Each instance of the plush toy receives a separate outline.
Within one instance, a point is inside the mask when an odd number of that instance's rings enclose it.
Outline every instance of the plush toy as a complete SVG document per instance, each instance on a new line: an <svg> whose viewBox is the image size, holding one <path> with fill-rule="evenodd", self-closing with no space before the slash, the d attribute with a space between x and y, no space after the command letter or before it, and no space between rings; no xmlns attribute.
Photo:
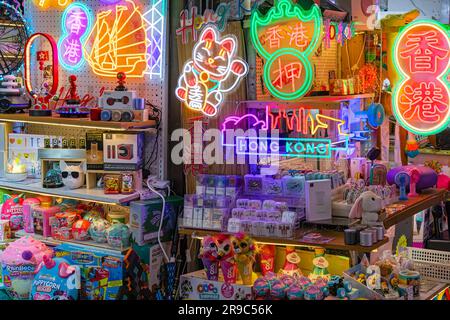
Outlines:
<svg viewBox="0 0 450 320"><path fill-rule="evenodd" d="M371 191L366 191L361 194L353 205L349 214L349 218L356 219L362 218L361 223L367 225L377 225L381 224L385 217L385 213L382 209L383 207L382 202L382 198L378 196L378 195Z"/></svg>
<svg viewBox="0 0 450 320"><path fill-rule="evenodd" d="M255 256L254 258L255 250L255 244L252 238L239 232L233 240L233 244L238 270L244 285L249 285L253 284L252 278L253 276L253 265L255 261Z"/></svg>
<svg viewBox="0 0 450 320"><path fill-rule="evenodd" d="M70 266L67 261L61 258L57 258L53 259L44 255L43 260L36 271L36 274L32 285L30 297L33 300L78 300L78 291L80 288L80 270L78 266Z"/></svg>
<svg viewBox="0 0 450 320"><path fill-rule="evenodd" d="M202 240L199 257L201 259L203 264L206 271L207 276L208 280L218 281L219 268L218 253L218 248L216 240L213 236L205 236Z"/></svg>
<svg viewBox="0 0 450 320"><path fill-rule="evenodd" d="M60 163L60 168L62 177L62 181L64 185L70 189L76 189L82 187L85 182L86 162L82 162L78 165L68 165L65 161L61 160Z"/></svg>
<svg viewBox="0 0 450 320"><path fill-rule="evenodd" d="M225 283L236 283L237 272L236 271L236 265L234 255L234 250L231 236L223 234L217 235L218 257L219 261L222 271L224 278Z"/></svg>
<svg viewBox="0 0 450 320"><path fill-rule="evenodd" d="M24 196L23 194L10 196L5 194L4 197L4 202L2 206L1 213L1 220L9 220L10 227L12 231L19 230L23 228L23 206Z"/></svg>

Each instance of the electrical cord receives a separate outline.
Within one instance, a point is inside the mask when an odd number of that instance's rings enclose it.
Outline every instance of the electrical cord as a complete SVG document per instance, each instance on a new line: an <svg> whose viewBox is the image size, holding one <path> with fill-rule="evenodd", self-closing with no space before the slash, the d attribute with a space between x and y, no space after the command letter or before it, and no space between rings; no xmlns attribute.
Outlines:
<svg viewBox="0 0 450 320"><path fill-rule="evenodd" d="M170 262L171 260L165 250L162 244L161 239L161 232L163 224L164 218L165 213L166 203L165 197L150 184L150 176L147 180L147 186L149 189L160 197L162 201L162 210L160 220L160 224L159 226L157 239L160 247L167 262Z"/></svg>

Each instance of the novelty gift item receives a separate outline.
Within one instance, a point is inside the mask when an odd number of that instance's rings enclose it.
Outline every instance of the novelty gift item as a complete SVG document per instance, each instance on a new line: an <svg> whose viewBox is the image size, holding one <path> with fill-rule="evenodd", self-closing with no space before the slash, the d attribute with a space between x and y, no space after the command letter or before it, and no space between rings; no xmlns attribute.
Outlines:
<svg viewBox="0 0 450 320"><path fill-rule="evenodd" d="M66 260L61 258L51 259L53 258L44 255L43 260L38 267L32 285L30 297L33 300L78 300L78 291L81 287L80 282L80 270L78 266L70 266Z"/></svg>
<svg viewBox="0 0 450 320"><path fill-rule="evenodd" d="M222 234L217 235L218 257L224 278L225 283L236 283L237 274L235 258L234 257L234 250L232 242L232 237L228 235Z"/></svg>
<svg viewBox="0 0 450 320"><path fill-rule="evenodd" d="M73 164L68 165L65 161L61 160L60 162L60 166L62 181L65 186L70 189L76 189L81 187L84 185L85 181L86 164L87 163L83 162L78 165L71 165Z"/></svg>
<svg viewBox="0 0 450 320"><path fill-rule="evenodd" d="M99 218L100 219L94 219L90 225L89 230L89 234L91 238L95 241L100 243L104 243L107 242L107 230L110 226L110 224L107 220Z"/></svg>
<svg viewBox="0 0 450 320"><path fill-rule="evenodd" d="M23 201L23 223L24 231L28 233L34 233L33 216L33 209L34 207L39 205L40 204L40 200L36 198L28 198Z"/></svg>
<svg viewBox="0 0 450 320"><path fill-rule="evenodd" d="M14 195L10 196L5 194L4 197L4 202L2 206L1 213L1 220L9 220L10 224L11 230L15 231L23 228L23 203L24 199L23 194L19 195Z"/></svg>
<svg viewBox="0 0 450 320"><path fill-rule="evenodd" d="M218 281L219 268L218 253L218 248L216 240L213 236L205 236L202 240L200 252L199 257L202 261L204 268L205 268L208 280Z"/></svg>
<svg viewBox="0 0 450 320"><path fill-rule="evenodd" d="M326 280L330 277L330 273L328 271L329 262L325 259L325 250L322 248L316 248L315 251L315 257L313 260L313 264L314 268L312 272L309 276L311 280L315 281L318 279L322 278Z"/></svg>
<svg viewBox="0 0 450 320"><path fill-rule="evenodd" d="M80 219L73 224L72 229L72 235L75 240L79 240L83 241L89 239L89 235L88 231L91 223L87 220Z"/></svg>
<svg viewBox="0 0 450 320"><path fill-rule="evenodd" d="M0 255L0 260L2 264L2 270L5 288L8 294L12 299L21 300L28 300L33 280L36 267L43 261L44 256L52 257L53 251L44 244L29 236L25 236L11 243Z"/></svg>
<svg viewBox="0 0 450 320"><path fill-rule="evenodd" d="M120 223L116 222L118 223L113 223L106 231L107 243L113 247L121 248L125 248L129 246L130 244L130 237L131 233L130 229L126 224Z"/></svg>
<svg viewBox="0 0 450 320"><path fill-rule="evenodd" d="M287 246L286 249L286 254L284 266L282 270L280 270L281 273L286 275L295 276L300 276L303 274L302 273L298 266L301 260L300 257L295 250L295 249L296 248Z"/></svg>
<svg viewBox="0 0 450 320"><path fill-rule="evenodd" d="M349 218L353 219L357 219L362 218L361 223L368 225L374 225L381 224L385 217L384 211L382 211L383 205L382 198L378 196L378 195L371 191L366 191L361 194L353 205L349 214Z"/></svg>
<svg viewBox="0 0 450 320"><path fill-rule="evenodd" d="M253 265L255 261L254 253L256 248L253 239L241 233L238 233L233 240L233 244L235 255L237 265L240 276L244 285L252 285Z"/></svg>

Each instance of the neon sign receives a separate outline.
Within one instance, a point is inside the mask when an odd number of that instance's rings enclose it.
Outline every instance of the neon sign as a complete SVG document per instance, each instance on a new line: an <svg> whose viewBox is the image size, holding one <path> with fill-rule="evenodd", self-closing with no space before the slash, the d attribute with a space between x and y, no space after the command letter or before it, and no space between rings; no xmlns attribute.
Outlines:
<svg viewBox="0 0 450 320"><path fill-rule="evenodd" d="M178 99L188 108L201 112L205 115L211 117L217 114L224 100L225 95L233 91L239 84L248 71L247 63L241 59L237 57L237 42L235 37L231 35L220 37L218 30L211 26L204 29L200 36L200 39L193 49L192 59L187 61L183 69L183 74L179 77L178 86L175 93Z"/></svg>
<svg viewBox="0 0 450 320"><path fill-rule="evenodd" d="M57 93L59 77L58 72L58 53L57 43L51 35L43 33L34 33L28 40L25 46L25 60L24 64L25 76L25 87L28 92L33 96L37 96L33 89L32 85L31 64L31 47L33 43L37 38L42 37L46 39L49 43L51 47L52 51L52 80L50 88L46 88L46 95L42 98L40 102L48 103L51 98ZM38 51L37 55L37 59L41 64L41 69L43 66L42 62L49 60L48 52L44 51Z"/></svg>
<svg viewBox="0 0 450 320"><path fill-rule="evenodd" d="M260 55L265 59L264 72L263 76L265 85L274 97L284 100L293 100L301 98L311 89L314 78L312 65L309 59L317 49L322 38L322 18L320 8L315 4L307 11L300 6L293 4L291 0L279 0L275 6L269 10L265 17L255 10L251 17L251 36L253 44Z"/></svg>
<svg viewBox="0 0 450 320"><path fill-rule="evenodd" d="M74 3L65 9L62 19L62 30L63 34L58 43L58 49L60 63L65 69L73 71L78 70L84 64L84 60L82 46L92 26L92 20L93 18L91 12L88 7L83 4L78 3Z"/></svg>
<svg viewBox="0 0 450 320"><path fill-rule="evenodd" d="M395 88L392 101L394 114L401 125L410 132L420 135L432 135L444 130L450 122L450 84L448 80L450 65L450 40L448 28L438 22L431 20L419 20L411 23L399 32L394 45L394 64L400 77L400 81Z"/></svg>
<svg viewBox="0 0 450 320"><path fill-rule="evenodd" d="M203 14L198 14L198 6L191 6L190 9L184 9L180 14L180 27L176 31L177 36L181 35L183 44L188 44L188 35L190 32L193 42L197 41L198 36L198 32L206 25L210 25L211 24L215 25L220 32L224 31L229 14L230 8L229 4L222 3L217 6L215 13L212 9L206 9Z"/></svg>
<svg viewBox="0 0 450 320"><path fill-rule="evenodd" d="M267 106L265 110L265 118L261 119L254 114L249 113L242 116L228 116L222 124L222 145L228 147L235 147L237 155L251 155L266 156L276 154L280 156L303 158L330 158L332 151L348 150L350 134L346 132L346 121L318 113L311 112L311 110L302 108L280 107L274 108ZM332 123L337 131L339 141L333 142L329 139L305 138L288 138L270 137L262 136L261 133L265 131L265 135L273 130L281 130L283 126L285 124L289 131L299 134L306 135L315 135L319 129L328 129L332 128ZM228 136L229 130L233 130L242 126L243 124L254 130L257 136L253 136L251 132Z"/></svg>
<svg viewBox="0 0 450 320"><path fill-rule="evenodd" d="M73 0L33 0L36 6L40 7L42 9L46 9L52 7L58 7L63 8L69 5L72 1Z"/></svg>
<svg viewBox="0 0 450 320"><path fill-rule="evenodd" d="M165 49L165 43L166 39L165 29L166 17L164 12L167 10L166 0L151 0L152 4L150 10L144 14L144 18L147 25L147 33L149 41L148 52L148 59L147 61L148 67L145 73L149 75L151 79L156 78L162 78L164 71L164 57L163 53Z"/></svg>

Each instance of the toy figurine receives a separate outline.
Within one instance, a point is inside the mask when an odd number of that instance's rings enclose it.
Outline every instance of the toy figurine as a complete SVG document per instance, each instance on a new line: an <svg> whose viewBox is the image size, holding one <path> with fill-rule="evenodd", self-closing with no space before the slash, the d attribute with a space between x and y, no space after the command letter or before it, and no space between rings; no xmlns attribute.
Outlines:
<svg viewBox="0 0 450 320"><path fill-rule="evenodd" d="M327 260L326 260L324 256L326 251L322 248L315 248L315 257L313 261L314 268L312 272L309 276L310 279L314 281L320 278L325 278L323 279L328 280L330 276L330 274L327 268L328 268L329 264Z"/></svg>
<svg viewBox="0 0 450 320"><path fill-rule="evenodd" d="M367 225L381 225L385 217L385 211L381 209L383 209L383 205L382 198L373 192L371 191L366 191L361 194L353 205L351 209L349 214L349 218L353 219L357 219L362 218L361 223Z"/></svg>
<svg viewBox="0 0 450 320"><path fill-rule="evenodd" d="M282 270L279 271L282 272L280 273L298 277L302 276L302 273L298 266L301 260L299 255L296 252L294 247L291 247L287 246L286 249L286 256L284 266Z"/></svg>
<svg viewBox="0 0 450 320"><path fill-rule="evenodd" d="M217 236L218 256L219 261L222 271L224 278L225 283L236 283L237 272L236 268L236 264L234 256L234 250L232 242L232 238L228 235L221 234Z"/></svg>
<svg viewBox="0 0 450 320"><path fill-rule="evenodd" d="M250 285L254 282L252 280L253 270L253 265L255 261L254 253L255 251L255 245L253 239L239 232L233 240L234 251L236 255L235 257L240 275L244 285Z"/></svg>
<svg viewBox="0 0 450 320"><path fill-rule="evenodd" d="M217 243L215 238L211 236L205 236L202 240L199 257L202 260L204 268L206 269L206 273L208 280L217 281L219 273L218 248Z"/></svg>
<svg viewBox="0 0 450 320"><path fill-rule="evenodd" d="M80 188L84 185L85 181L86 163L82 162L78 165L68 165L65 161L61 160L60 165L61 174L64 185L70 189L76 189Z"/></svg>

